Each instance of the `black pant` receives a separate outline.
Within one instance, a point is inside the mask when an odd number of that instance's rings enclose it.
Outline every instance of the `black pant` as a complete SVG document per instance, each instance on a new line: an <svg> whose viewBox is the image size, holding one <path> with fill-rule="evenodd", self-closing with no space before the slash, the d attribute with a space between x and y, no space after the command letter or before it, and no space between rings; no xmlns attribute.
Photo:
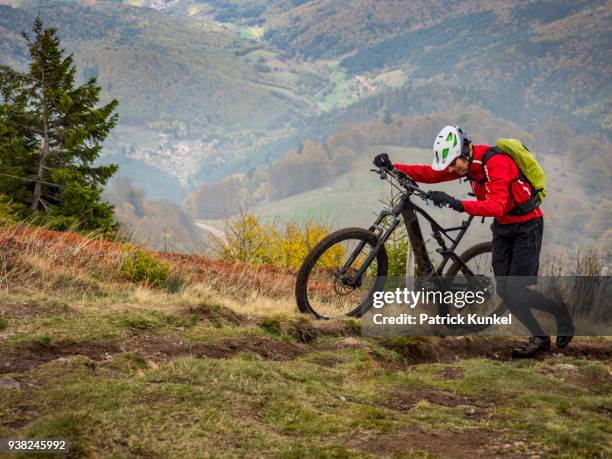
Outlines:
<svg viewBox="0 0 612 459"><path fill-rule="evenodd" d="M492 265L497 285L497 292L513 315L519 319L528 329L532 335L544 337L545 333L530 309L542 310L554 315L558 322L567 311L565 306L550 299L538 292L528 289L528 285L536 284L539 267L539 256L541 248L543 233L543 218L539 217L525 222L510 224L500 224L495 221L491 227L493 232L492 249Z"/></svg>

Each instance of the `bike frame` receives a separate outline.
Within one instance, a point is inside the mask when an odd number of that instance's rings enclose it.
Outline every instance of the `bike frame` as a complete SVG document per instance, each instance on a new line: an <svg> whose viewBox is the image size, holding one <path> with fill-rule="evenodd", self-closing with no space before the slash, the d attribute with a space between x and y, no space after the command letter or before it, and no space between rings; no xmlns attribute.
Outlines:
<svg viewBox="0 0 612 459"><path fill-rule="evenodd" d="M417 187L412 185L404 185L408 190L401 188L386 177L389 175L399 182L399 176L390 171L377 171L383 179L387 179L402 195L398 203L391 209L382 210L369 230L373 232L378 231L378 242L351 280L351 285L359 285L363 275L401 221L401 217L403 217L412 250L415 256L417 272L411 274L428 277L441 277L446 266L451 259L462 265L465 273L469 275L474 274L458 255L455 251L474 218L470 216L458 226L444 228L423 209L412 202L410 198L417 190L422 198L426 194ZM433 265L429 256L421 229L417 214L421 214L430 224L433 231L431 236L437 241L439 248L435 250L442 256L442 261L437 269L433 270ZM361 241L339 271L343 272L354 262L366 243ZM381 223L388 217L392 217L392 223L385 229ZM454 238L448 233L459 231ZM451 244L449 248L444 238L448 239Z"/></svg>

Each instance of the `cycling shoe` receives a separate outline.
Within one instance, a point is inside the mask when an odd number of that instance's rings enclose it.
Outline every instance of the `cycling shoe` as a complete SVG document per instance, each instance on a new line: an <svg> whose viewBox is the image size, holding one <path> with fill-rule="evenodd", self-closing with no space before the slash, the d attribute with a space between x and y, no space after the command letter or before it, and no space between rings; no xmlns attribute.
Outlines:
<svg viewBox="0 0 612 459"><path fill-rule="evenodd" d="M557 322L557 328L560 335L556 337L556 344L558 348L565 348L571 341L573 337L574 329L573 322L570 314L568 306L564 301L563 306L565 307L565 311L563 315Z"/></svg>
<svg viewBox="0 0 612 459"><path fill-rule="evenodd" d="M530 337L528 343L524 346L520 346L512 349L512 354L513 358L532 358L539 352L547 352L551 350L551 344L550 337Z"/></svg>

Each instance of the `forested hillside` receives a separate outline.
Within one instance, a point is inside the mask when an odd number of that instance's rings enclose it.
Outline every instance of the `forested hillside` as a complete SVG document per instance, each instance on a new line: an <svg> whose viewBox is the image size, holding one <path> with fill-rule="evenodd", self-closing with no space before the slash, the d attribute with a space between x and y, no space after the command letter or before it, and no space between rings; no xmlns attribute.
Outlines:
<svg viewBox="0 0 612 459"><path fill-rule="evenodd" d="M247 195L251 203L269 203L324 186L344 172L352 157L370 154L369 145L382 144L429 148L432 133L447 122L466 123L470 129L492 143L505 125L527 135L528 142L537 152L557 154L576 162L576 179L566 186L599 202L610 191L609 164L612 41L609 1L490 2L479 0L452 2L343 0L339 1L253 0L143 0L135 1L1 0L0 9L0 61L18 67L25 62L25 44L18 34L29 27L35 14L59 29L60 37L80 69L79 80L96 75L106 97L120 100L118 126L106 142L102 162L120 164L120 176L129 177L151 200L168 199L194 209L194 217L221 218L235 211ZM334 136L353 136L337 151L327 145ZM364 125L373 120L387 121L364 131ZM480 111L479 122L471 123L469 113ZM403 119L400 127L395 126L391 120ZM295 179L296 169L305 173Z"/></svg>
<svg viewBox="0 0 612 459"><path fill-rule="evenodd" d="M610 129L610 109L609 90L612 35L610 27L610 3L589 1L507 2L410 2L332 1L328 2L309 2L272 20L269 38L273 43L310 58L345 56L339 64L353 74L366 72L378 76L392 69L400 70L408 85L433 79L455 88L479 89L476 95L483 99L473 102L496 111L511 101L511 109L520 110L511 117L520 121L533 120L551 108L562 112L556 116L586 118L599 128Z"/></svg>
<svg viewBox="0 0 612 459"><path fill-rule="evenodd" d="M179 19L147 9L104 4L83 4L76 2L51 1L47 2L19 2L20 9L2 5L0 11L4 48L1 60L21 64L25 45L19 38L20 32L29 28L37 11L47 23L57 27L68 50L73 52L83 71L83 77L96 76L112 96L122 100L122 123L128 125L148 125L156 122L171 127L173 122L181 122L187 128L224 124L254 128L268 127L277 115L285 115L291 106L287 100L273 96L271 90L251 82L252 66L237 58L235 53L243 52L249 47L227 29L197 20ZM267 104L275 106L275 113L258 112L258 106Z"/></svg>
<svg viewBox="0 0 612 459"><path fill-rule="evenodd" d="M505 2L501 4L479 1L455 2L379 2L360 0L335 2L271 1L143 1L137 2L4 0L0 12L2 41L0 59L17 64L23 61L24 44L17 34L28 27L35 12L60 29L64 41L83 70L83 77L97 75L108 95L122 101L120 125L109 150L119 157L149 164L168 176L179 177L184 189L240 171L284 154L288 140L294 148L305 138L319 140L342 124L375 117L383 110L408 115L480 107L519 124L557 119L584 133L609 136L610 33L609 29L610 9L606 2ZM144 178L138 183L148 189Z"/></svg>

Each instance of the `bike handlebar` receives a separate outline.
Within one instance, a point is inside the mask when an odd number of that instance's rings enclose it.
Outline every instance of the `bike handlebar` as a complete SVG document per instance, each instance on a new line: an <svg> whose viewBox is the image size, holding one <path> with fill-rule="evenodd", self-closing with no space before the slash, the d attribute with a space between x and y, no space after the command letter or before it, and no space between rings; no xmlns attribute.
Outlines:
<svg viewBox="0 0 612 459"><path fill-rule="evenodd" d="M394 186L399 189L387 176L390 176L396 181L405 189L409 192L417 195L425 200L429 199L429 193L422 190L418 186L414 180L404 174L400 174L391 169L389 169L383 166L376 169L371 169L371 171L375 172L379 175L381 179L385 179L389 181Z"/></svg>

